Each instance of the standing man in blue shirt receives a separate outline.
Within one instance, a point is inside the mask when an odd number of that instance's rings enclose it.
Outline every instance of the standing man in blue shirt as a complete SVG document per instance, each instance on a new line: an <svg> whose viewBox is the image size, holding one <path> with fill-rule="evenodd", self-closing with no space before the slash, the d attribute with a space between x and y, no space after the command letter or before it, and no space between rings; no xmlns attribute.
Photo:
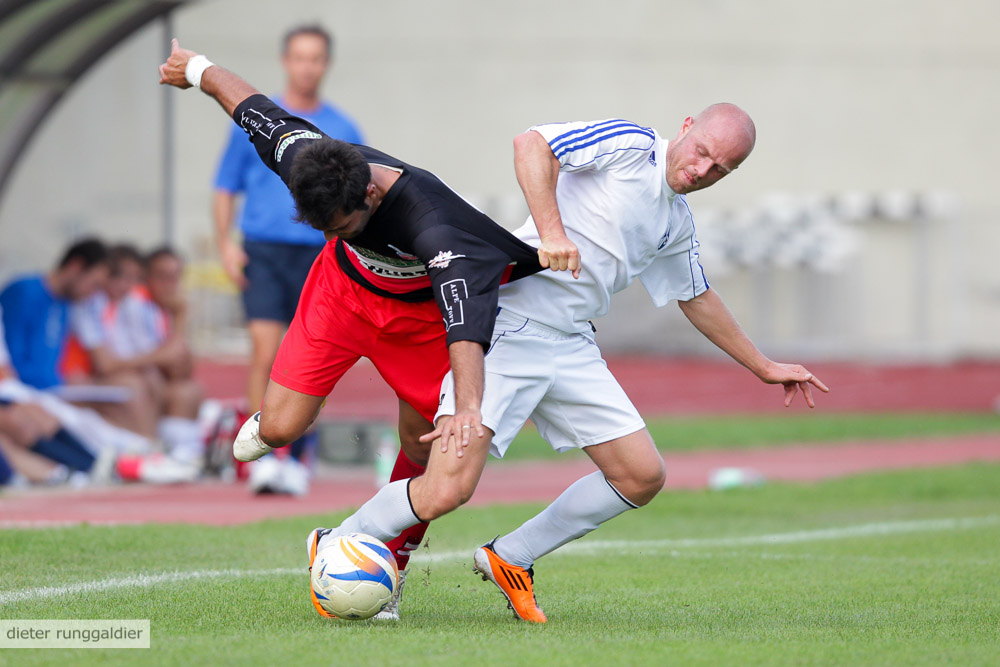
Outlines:
<svg viewBox="0 0 1000 667"><path fill-rule="evenodd" d="M229 142L218 169L213 206L216 236L224 270L241 290L252 344L252 353L247 390L248 405L251 413L261 407L271 368L283 335L293 317L308 271L325 242L323 234L307 225L296 223L294 204L282 180L259 159L253 145L239 126L233 126ZM318 24L292 28L284 37L282 59L287 78L284 94L274 99L276 103L317 126L329 136L351 143L363 143L362 136L353 121L319 96L321 82L331 62L332 37ZM231 237L231 229L239 193L245 196L239 221L244 241L242 246Z"/></svg>

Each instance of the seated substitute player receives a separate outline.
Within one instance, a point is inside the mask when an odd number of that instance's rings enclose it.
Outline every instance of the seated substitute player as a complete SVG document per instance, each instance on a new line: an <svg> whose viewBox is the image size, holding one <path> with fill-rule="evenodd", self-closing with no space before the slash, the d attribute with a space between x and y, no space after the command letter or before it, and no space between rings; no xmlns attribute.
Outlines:
<svg viewBox="0 0 1000 667"><path fill-rule="evenodd" d="M173 43L172 54L160 68L161 82L184 89L194 85L217 100L246 131L263 161L285 181L294 199L300 219L325 232L329 241L310 270L296 313L273 366L262 410L247 421L233 446L237 459L253 460L298 438L314 421L326 397L345 372L363 355L370 359L400 399L400 438L403 449L391 479L403 479L421 474L430 449L417 438L431 430L441 382L450 365L454 374L459 408L451 425L456 432L480 430L484 353L496 316L499 284L540 271L539 251L519 240L462 199L434 175L374 149L332 140L308 123L287 113L236 75ZM389 544L402 570L427 527L423 523L408 532L398 531ZM318 613L328 616L313 598Z"/></svg>
<svg viewBox="0 0 1000 667"><path fill-rule="evenodd" d="M466 501L476 488L489 450L501 457L528 417L556 450L583 448L600 470L572 484L554 503L512 533L480 547L474 555L476 569L500 588L518 617L541 624L547 620L533 597L533 561L623 512L647 504L664 485L664 464L643 421L601 357L589 321L607 314L611 297L639 278L658 307L676 299L685 315L705 336L766 383L784 385L786 407L800 388L808 405L813 408L812 387L828 392L825 385L801 366L773 362L758 351L707 282L700 265L694 223L684 194L712 185L738 167L752 150L756 134L750 118L736 106L720 103L684 121L675 140L668 143L654 130L620 120L539 125L515 139L515 171L532 215L514 235L530 243L564 232L579 252L569 263L581 273L577 281L565 273L541 273L502 288L491 347L487 355L482 414L486 434L455 440L447 426L455 409L453 379L445 377L436 430L424 439L442 438L434 447L424 476L392 482L336 529L316 529L323 537L358 531L386 540L419 521L435 519Z"/></svg>
<svg viewBox="0 0 1000 667"><path fill-rule="evenodd" d="M133 290L142 283L145 271L143 258L138 249L129 244L119 244L108 248L109 277L103 288L86 300L73 305L70 314L71 327L75 341L82 349L82 361L77 368L79 382L126 386L141 398L132 412L135 431L151 438L155 436L162 390L155 376L155 367L160 360L158 353L140 354L135 345L134 327L136 318L132 316L137 304Z"/></svg>

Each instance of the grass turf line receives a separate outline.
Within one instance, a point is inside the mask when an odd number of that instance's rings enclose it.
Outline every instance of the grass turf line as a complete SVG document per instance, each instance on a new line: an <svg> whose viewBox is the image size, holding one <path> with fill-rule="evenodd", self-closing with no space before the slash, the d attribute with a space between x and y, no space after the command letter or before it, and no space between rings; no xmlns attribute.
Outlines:
<svg viewBox="0 0 1000 667"><path fill-rule="evenodd" d="M1000 414L978 413L888 413L856 414L791 413L774 415L722 415L687 417L647 418L647 426L660 451L687 451L722 448L748 448L796 444L864 440L887 440L909 438L943 437L987 433L1000 433ZM519 433L503 461L585 455L575 449L560 455L554 451L529 424Z"/></svg>
<svg viewBox="0 0 1000 667"><path fill-rule="evenodd" d="M0 546L4 591L174 570L294 568L292 573L164 583L149 587L85 592L73 596L3 605L3 618L150 618L154 649L144 651L3 651L0 663L35 664L128 664L138 661L166 664L195 664L370 660L442 665L501 660L506 664L650 663L738 664L991 664L998 652L1000 568L996 550L1000 525L989 523L966 529L862 536L771 545L663 547L553 555L537 563L537 594L551 621L541 628L514 621L494 587L473 577L466 561L430 561L424 554L471 550L497 532L508 531L539 509L537 505L463 509L435 523L430 532L430 547L414 563L399 624L329 623L314 613L306 596L303 537L315 524L333 525L341 515L274 521L238 527L158 526L79 527L44 531L5 531ZM812 530L874 522L1000 515L1000 465L971 465L954 468L876 474L809 485L778 484L723 493L705 491L661 494L648 508L626 513L585 540L657 540L667 538L717 538Z"/></svg>

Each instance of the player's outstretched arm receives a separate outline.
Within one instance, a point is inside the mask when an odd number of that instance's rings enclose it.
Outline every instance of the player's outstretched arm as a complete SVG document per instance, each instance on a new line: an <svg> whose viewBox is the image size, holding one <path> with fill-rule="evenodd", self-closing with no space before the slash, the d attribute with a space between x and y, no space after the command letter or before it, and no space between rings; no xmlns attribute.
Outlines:
<svg viewBox="0 0 1000 667"><path fill-rule="evenodd" d="M805 368L799 365L774 362L761 353L749 339L717 293L713 289L708 290L692 300L678 302L681 310L697 329L717 346L767 384L783 384L785 393L785 406L789 407L798 390L802 391L804 400L810 408L815 407L812 391L812 386L824 392L829 392L829 388Z"/></svg>
<svg viewBox="0 0 1000 667"><path fill-rule="evenodd" d="M547 141L537 132L530 130L514 138L515 173L542 242L538 252L540 266L556 271L561 270L571 270L575 279L580 276L580 258L578 249L565 233L556 198L556 187L560 166Z"/></svg>
<svg viewBox="0 0 1000 667"><path fill-rule="evenodd" d="M230 117L239 104L251 96L260 93L255 88L237 75L209 62L206 58L180 46L177 39L173 39L171 53L167 60L159 67L160 83L184 89L197 85L207 94L216 99Z"/></svg>

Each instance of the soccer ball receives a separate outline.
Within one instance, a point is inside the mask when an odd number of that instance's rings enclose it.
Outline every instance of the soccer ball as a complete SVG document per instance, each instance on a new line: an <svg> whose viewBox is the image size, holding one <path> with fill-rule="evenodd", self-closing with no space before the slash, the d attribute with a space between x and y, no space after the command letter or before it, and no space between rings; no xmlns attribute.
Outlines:
<svg viewBox="0 0 1000 667"><path fill-rule="evenodd" d="M368 619L377 614L392 598L398 585L398 568L390 551L379 539L360 533L352 533L344 536L333 538L317 553L311 572L311 585L320 605L327 611L341 619L352 620Z"/></svg>

